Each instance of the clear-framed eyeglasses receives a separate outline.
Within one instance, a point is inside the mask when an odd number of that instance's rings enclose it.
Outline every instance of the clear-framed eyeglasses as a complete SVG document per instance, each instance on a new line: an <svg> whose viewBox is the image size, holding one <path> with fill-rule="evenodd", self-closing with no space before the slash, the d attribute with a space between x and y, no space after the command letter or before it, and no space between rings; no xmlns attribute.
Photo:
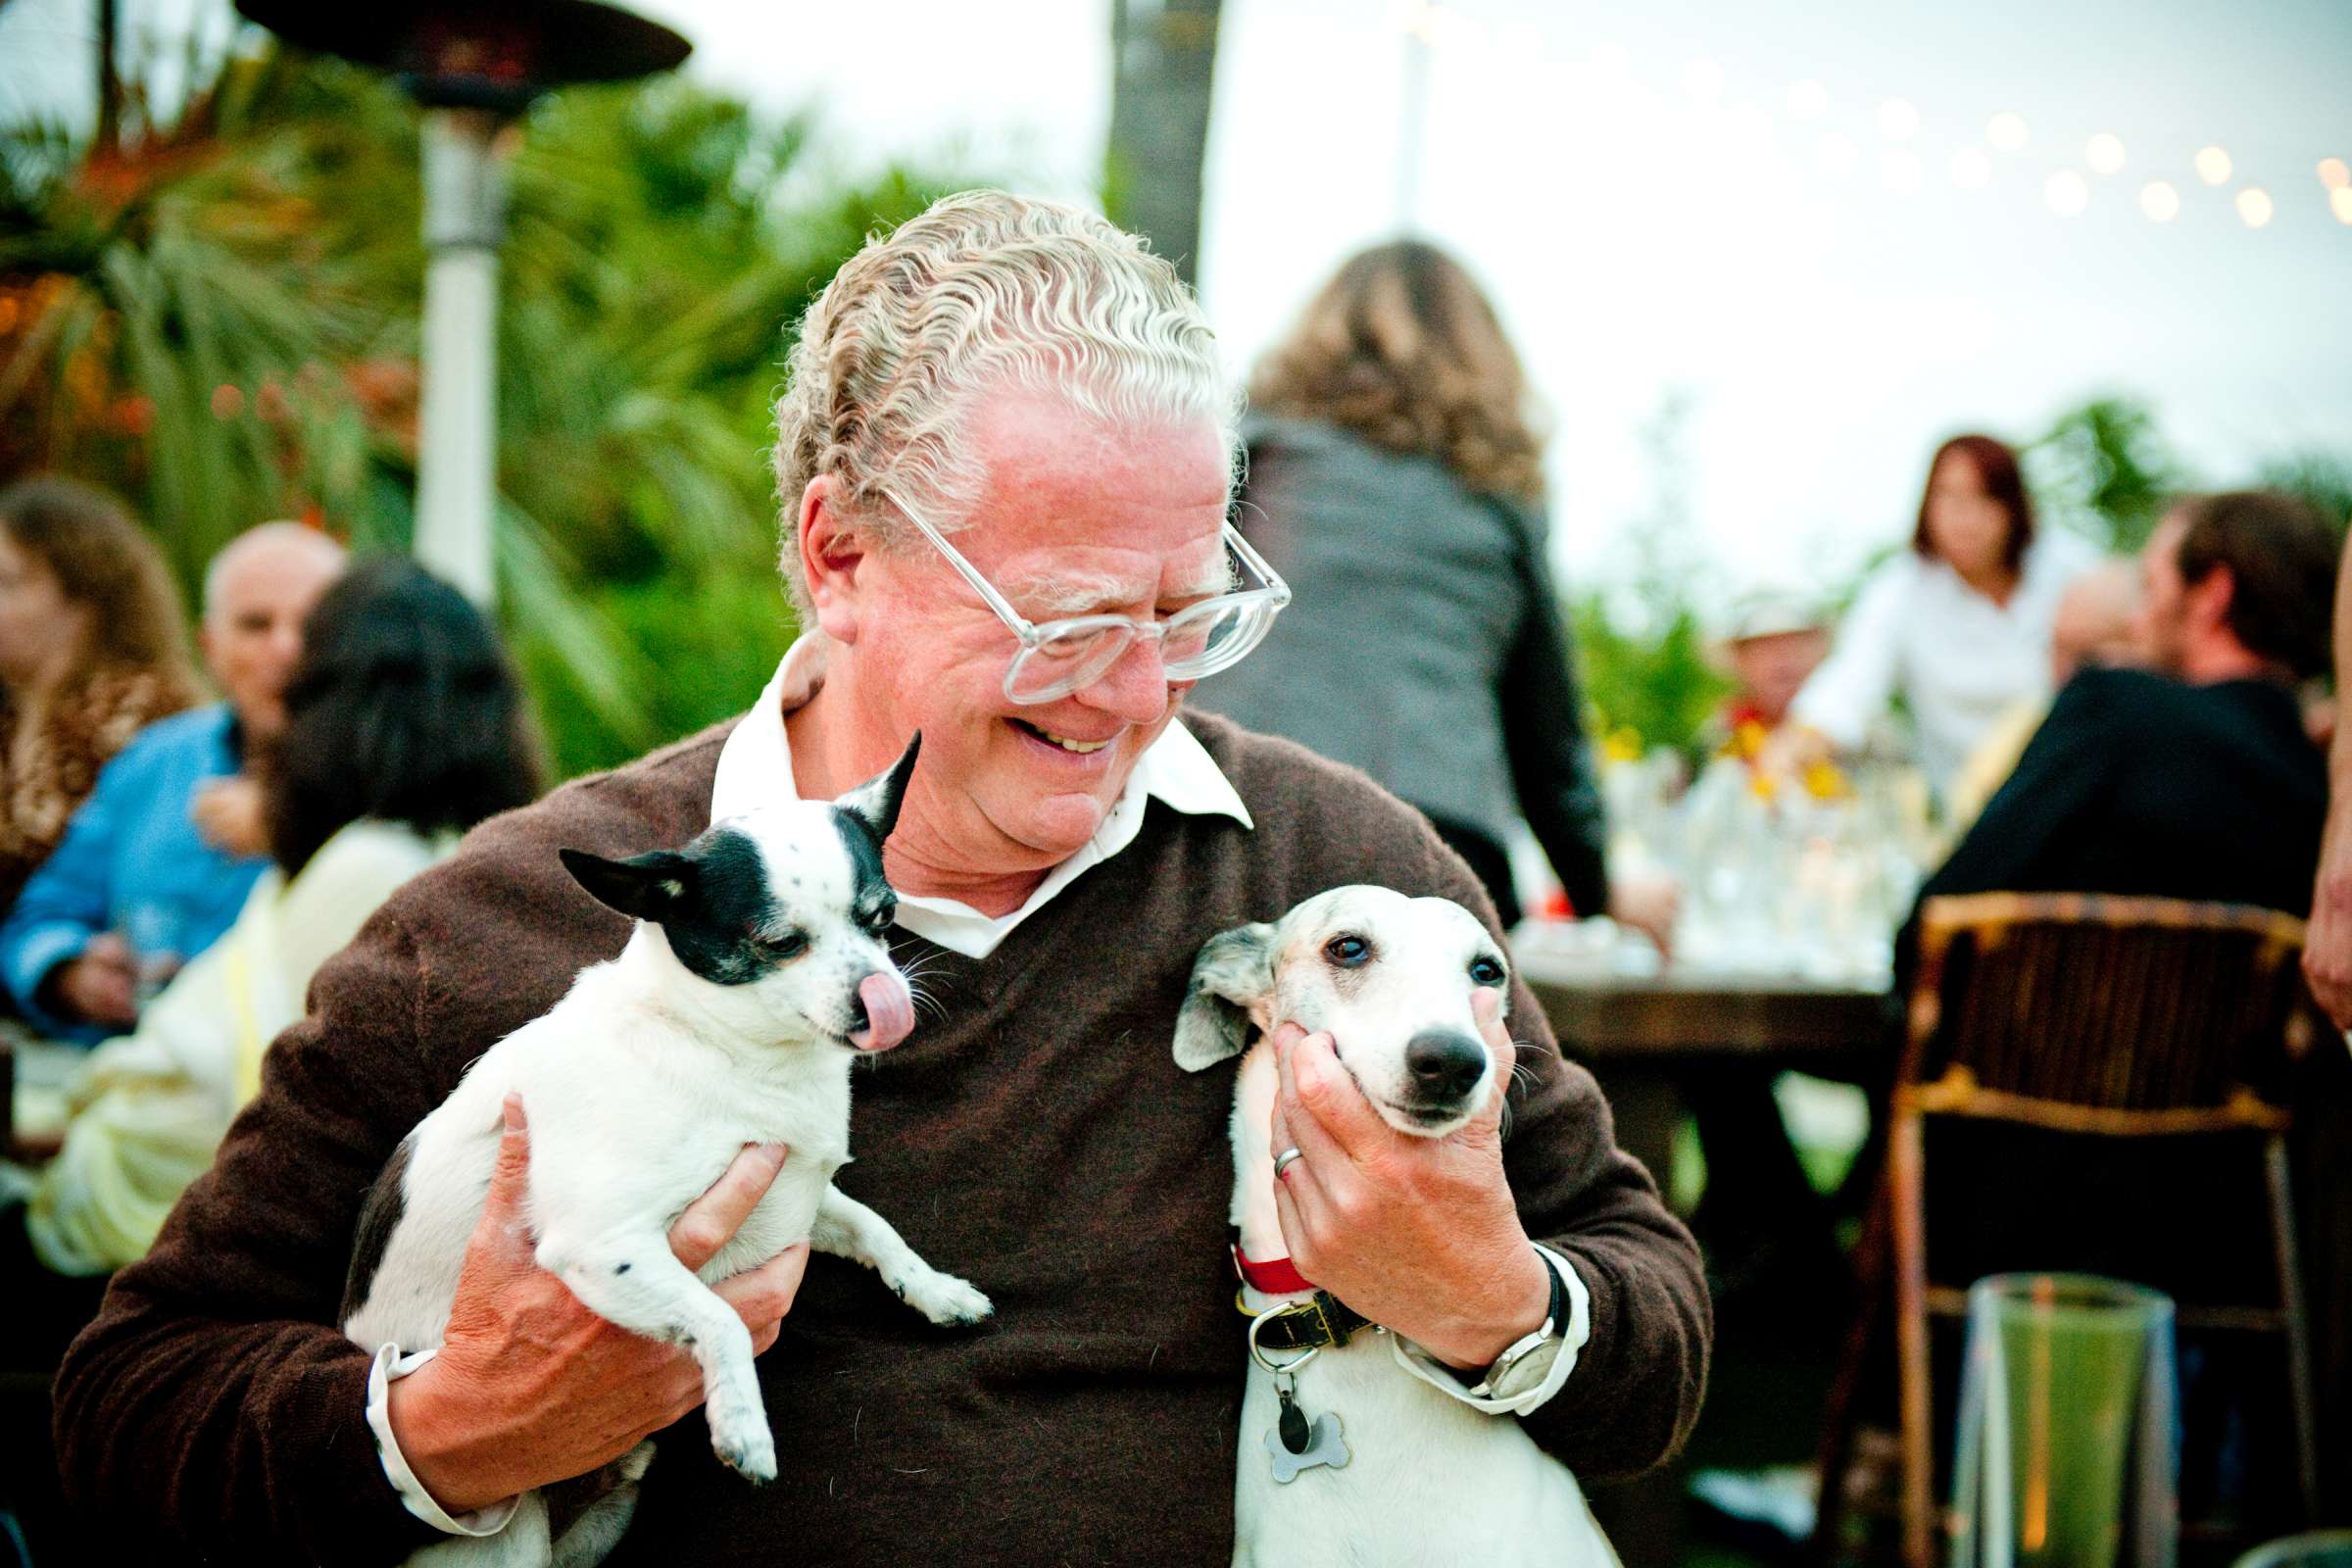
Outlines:
<svg viewBox="0 0 2352 1568"><path fill-rule="evenodd" d="M944 535L896 494L885 490L884 497L905 514L1011 632L1019 644L1002 683L1006 696L1016 704L1033 705L1054 701L1102 679L1139 640L1156 641L1163 670L1170 683L1195 681L1236 664L1263 640L1277 614L1293 599L1288 585L1228 520L1221 531L1235 581L1244 571L1254 575L1259 585L1210 597L1159 620L1100 613L1034 623L1021 615Z"/></svg>

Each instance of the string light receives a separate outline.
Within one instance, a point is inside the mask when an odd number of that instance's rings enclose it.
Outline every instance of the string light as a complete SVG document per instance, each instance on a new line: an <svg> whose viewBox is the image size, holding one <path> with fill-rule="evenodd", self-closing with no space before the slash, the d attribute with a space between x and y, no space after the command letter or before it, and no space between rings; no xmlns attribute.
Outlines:
<svg viewBox="0 0 2352 1568"><path fill-rule="evenodd" d="M2091 137L2086 145L2085 158L2091 170L2100 175L2113 175L2124 167L2127 157L2126 147L2120 138L2110 133L2102 132Z"/></svg>
<svg viewBox="0 0 2352 1568"><path fill-rule="evenodd" d="M2352 226L2352 185L2335 187L2329 194L2330 209L2339 221Z"/></svg>
<svg viewBox="0 0 2352 1568"><path fill-rule="evenodd" d="M1990 158L1976 148L1963 148L1952 156L1950 168L1951 176L1955 184L1963 189L1972 190L1982 189L1990 183L1992 169Z"/></svg>
<svg viewBox="0 0 2352 1568"><path fill-rule="evenodd" d="M2180 198L2176 188L2167 181L2154 181L2143 187L2139 195L2139 205L2144 215L2154 222L2167 222L2177 217L2180 209Z"/></svg>
<svg viewBox="0 0 2352 1568"><path fill-rule="evenodd" d="M1877 110L1876 121L1881 132L1891 140L1909 140L1918 131L1920 121L1919 111L1908 100L1896 98L1886 100Z"/></svg>
<svg viewBox="0 0 2352 1568"><path fill-rule="evenodd" d="M2317 167L2318 176L2323 186L2331 191L2340 190L2352 185L2352 169L2341 159L2331 157L2322 160Z"/></svg>
<svg viewBox="0 0 2352 1568"><path fill-rule="evenodd" d="M2208 145L2195 155L2194 166L2199 176L2209 185L2220 185L2229 179L2232 172L2232 164L2227 152L2217 145Z"/></svg>
<svg viewBox="0 0 2352 1568"><path fill-rule="evenodd" d="M1808 78L1791 85L1787 97L1788 112L1795 118L1802 120L1820 119L1827 111L1830 103L1826 89L1819 80Z"/></svg>
<svg viewBox="0 0 2352 1568"><path fill-rule="evenodd" d="M1995 150L2006 153L2018 152L2026 146L2028 138L2028 127L2022 117L2014 113L2004 112L1993 116L1987 122L1986 133L1987 140Z"/></svg>
<svg viewBox="0 0 2352 1568"><path fill-rule="evenodd" d="M2052 212L2062 217L2078 216L2087 208L2089 195L2088 186L2081 175L2071 171L2063 171L2051 175L2045 184L2045 199Z"/></svg>
<svg viewBox="0 0 2352 1568"><path fill-rule="evenodd" d="M2235 206L2241 220L2251 228L2259 229L2270 221L2274 213L2274 204L2267 192L2258 187L2247 187L2239 191L2235 199Z"/></svg>

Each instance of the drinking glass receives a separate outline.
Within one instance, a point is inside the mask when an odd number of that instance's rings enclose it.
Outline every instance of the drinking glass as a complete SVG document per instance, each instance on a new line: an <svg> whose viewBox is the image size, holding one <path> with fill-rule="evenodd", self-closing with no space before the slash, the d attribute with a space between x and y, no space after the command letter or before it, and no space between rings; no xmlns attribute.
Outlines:
<svg viewBox="0 0 2352 1568"><path fill-rule="evenodd" d="M1986 1277L1971 1289L1953 1486L1949 1568L2116 1568L2119 1560L2139 1568L2173 1568L2177 1551L2179 1456L2172 1300L2157 1292L2090 1275L2016 1274Z"/></svg>
<svg viewBox="0 0 2352 1568"><path fill-rule="evenodd" d="M166 904L138 901L125 909L122 936L131 950L136 1006L143 1012L181 965L186 956L182 950L182 922L177 910Z"/></svg>

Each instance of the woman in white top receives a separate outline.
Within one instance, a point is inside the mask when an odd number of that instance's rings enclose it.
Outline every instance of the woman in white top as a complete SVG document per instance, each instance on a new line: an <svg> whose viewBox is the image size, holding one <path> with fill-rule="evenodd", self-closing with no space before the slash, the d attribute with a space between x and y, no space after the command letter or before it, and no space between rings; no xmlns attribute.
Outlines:
<svg viewBox="0 0 2352 1568"><path fill-rule="evenodd" d="M1874 570L1840 627L1833 655L1810 678L1791 706L1791 718L1838 750L1857 749L1894 696L1902 695L1917 728L1919 760L1930 783L1939 794L1994 723L2017 705L2048 690L2051 629L2059 598L2070 582L2099 560L2091 546L2068 537L2037 533L2016 455L1990 436L1970 434L1948 440L1936 454L1911 547Z"/></svg>
<svg viewBox="0 0 2352 1568"><path fill-rule="evenodd" d="M136 1031L98 1047L69 1092L72 1114L60 1155L42 1170L24 1219L33 1252L60 1275L104 1274L143 1255L183 1188L206 1169L234 1113L256 1093L266 1046L302 1013L311 977L401 884L444 855L466 827L535 798L540 773L514 676L488 621L456 591L403 560L361 564L321 599L306 625L303 656L287 691L288 727L264 763L263 782L273 864L256 885L229 932L188 963L142 1012Z"/></svg>

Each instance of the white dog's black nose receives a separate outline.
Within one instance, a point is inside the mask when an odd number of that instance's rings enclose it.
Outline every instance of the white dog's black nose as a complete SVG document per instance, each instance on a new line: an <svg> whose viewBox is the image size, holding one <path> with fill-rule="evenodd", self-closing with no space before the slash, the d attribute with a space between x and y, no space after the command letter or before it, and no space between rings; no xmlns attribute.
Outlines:
<svg viewBox="0 0 2352 1568"><path fill-rule="evenodd" d="M1432 1028L1416 1033L1407 1044L1403 1059L1416 1088L1431 1103L1456 1103L1469 1094L1485 1070L1488 1059L1485 1048L1475 1038L1454 1030Z"/></svg>

